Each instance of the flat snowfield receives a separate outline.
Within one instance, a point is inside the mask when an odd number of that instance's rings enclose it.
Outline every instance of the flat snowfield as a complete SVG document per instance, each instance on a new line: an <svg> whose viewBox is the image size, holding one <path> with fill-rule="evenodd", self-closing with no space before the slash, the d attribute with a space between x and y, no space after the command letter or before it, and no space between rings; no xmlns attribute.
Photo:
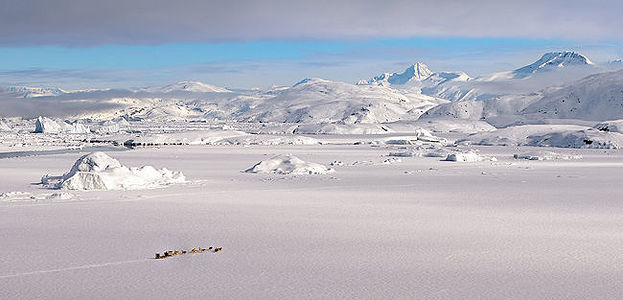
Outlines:
<svg viewBox="0 0 623 300"><path fill-rule="evenodd" d="M623 153L619 150L554 150L565 154L582 155L583 159L534 161L513 159L513 154L535 150L522 147L479 147L481 154L497 157L497 161L451 162L432 157L404 157L387 161L389 148L366 145L308 145L300 146L188 146L149 148L107 153L128 166L150 165L183 172L189 182L150 190L69 192L63 196L36 184L44 174L62 175L84 152L0 159L0 192L6 193L0 200L0 299L258 299L402 298L407 299L612 299L623 296ZM251 174L242 172L258 162L279 154L292 154L304 160L325 165L337 160L344 164L333 166L336 172L320 175ZM222 247L223 252L186 255L159 260L153 259L155 252L213 246Z"/></svg>

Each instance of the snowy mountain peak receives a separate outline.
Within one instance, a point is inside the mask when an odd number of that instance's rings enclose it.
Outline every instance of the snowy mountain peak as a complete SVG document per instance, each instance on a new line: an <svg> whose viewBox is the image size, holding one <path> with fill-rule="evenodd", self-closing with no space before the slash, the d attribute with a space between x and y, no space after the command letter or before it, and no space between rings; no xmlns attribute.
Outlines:
<svg viewBox="0 0 623 300"><path fill-rule="evenodd" d="M295 87L307 84L310 84L322 82L328 82L330 81L320 78L306 78L294 84L292 87Z"/></svg>
<svg viewBox="0 0 623 300"><path fill-rule="evenodd" d="M162 87L146 89L149 91L156 92L161 92L166 93L183 91L184 92L188 92L207 93L211 92L216 93L227 93L232 91L225 88L219 87L212 85L196 81L182 81Z"/></svg>
<svg viewBox="0 0 623 300"><path fill-rule="evenodd" d="M579 66L594 65L585 55L572 51L563 51L561 52L553 52L545 53L540 59L533 63L513 71L514 78L524 78L536 73L549 71L571 66Z"/></svg>
<svg viewBox="0 0 623 300"><path fill-rule="evenodd" d="M362 80L357 83L359 85L379 85L383 86L396 85L403 85L413 81L421 81L429 77L432 73L428 66L420 62L418 62L408 67L401 73L384 73L369 80Z"/></svg>

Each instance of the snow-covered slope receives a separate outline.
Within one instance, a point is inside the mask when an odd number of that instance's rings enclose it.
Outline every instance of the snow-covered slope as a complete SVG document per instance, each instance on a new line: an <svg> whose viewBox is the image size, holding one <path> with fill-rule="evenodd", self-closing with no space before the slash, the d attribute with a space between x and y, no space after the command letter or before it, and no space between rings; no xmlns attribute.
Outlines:
<svg viewBox="0 0 623 300"><path fill-rule="evenodd" d="M619 119L623 119L623 69L622 71L603 73L589 76L579 81L569 84L562 88L553 90L545 93L541 99L533 103L523 110L520 114L541 116L542 118L561 119L575 119L601 121Z"/></svg>
<svg viewBox="0 0 623 300"><path fill-rule="evenodd" d="M315 124L340 122L344 124L392 122L403 119L415 119L426 110L440 103L444 103L447 101L420 94L405 94L393 89L381 86L367 85L355 85L315 78L303 80L292 87L278 92L272 97L262 101L254 107L250 107L239 114L240 119L253 122L270 122L311 123Z"/></svg>

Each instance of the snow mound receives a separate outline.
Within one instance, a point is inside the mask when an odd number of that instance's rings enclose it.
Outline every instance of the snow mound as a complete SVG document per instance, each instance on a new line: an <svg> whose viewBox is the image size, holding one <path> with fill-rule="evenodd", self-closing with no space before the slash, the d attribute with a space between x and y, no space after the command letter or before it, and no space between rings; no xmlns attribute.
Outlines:
<svg viewBox="0 0 623 300"><path fill-rule="evenodd" d="M562 160L581 159L583 156L575 155L567 155L554 152L550 151L532 151L527 153L515 154L512 156L516 159L535 160Z"/></svg>
<svg viewBox="0 0 623 300"><path fill-rule="evenodd" d="M491 161L495 161L496 159L492 157L489 157L483 156L473 151L469 151L465 152L451 153L446 156L445 161L462 162L475 162L488 160Z"/></svg>
<svg viewBox="0 0 623 300"><path fill-rule="evenodd" d="M317 145L322 143L319 140L309 137L293 135L278 136L260 135L253 135L249 136L243 136L228 138L212 143L215 145Z"/></svg>
<svg viewBox="0 0 623 300"><path fill-rule="evenodd" d="M267 160L261 161L249 169L244 171L248 173L261 173L284 174L305 175L326 174L334 172L334 170L323 165L304 161L295 156L287 155L278 155Z"/></svg>
<svg viewBox="0 0 623 300"><path fill-rule="evenodd" d="M64 133L83 134L90 133L89 128L77 122L69 123L55 120L48 118L39 116L35 123L35 133L54 133L52 134L60 133Z"/></svg>
<svg viewBox="0 0 623 300"><path fill-rule="evenodd" d="M152 188L160 187L168 184L185 182L185 176L180 172L174 172L165 168L161 169L156 169L151 166L145 166L138 168L131 168L124 166L117 160L102 152L94 152L83 156L77 160L69 172L63 175L58 182L52 186L56 188L66 190L128 190ZM42 183L49 183L53 182L44 177Z"/></svg>

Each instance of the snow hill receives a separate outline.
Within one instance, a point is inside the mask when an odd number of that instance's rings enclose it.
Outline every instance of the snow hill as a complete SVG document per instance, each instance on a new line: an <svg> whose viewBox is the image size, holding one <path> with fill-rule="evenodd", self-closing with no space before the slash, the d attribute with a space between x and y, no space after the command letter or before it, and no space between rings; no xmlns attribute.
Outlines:
<svg viewBox="0 0 623 300"><path fill-rule="evenodd" d="M430 108L446 101L421 94L406 94L384 86L362 85L356 85L315 78L304 80L287 89L278 91L270 97L264 99L254 106L246 108L236 113L239 119L252 122L307 123L319 124L324 123L333 123L352 124L361 123L365 124L391 122L403 119L417 119L422 113Z"/></svg>
<svg viewBox="0 0 623 300"><path fill-rule="evenodd" d="M521 114L530 115L537 115L543 118L562 119L573 119L602 121L623 118L623 70L615 72L603 73L589 76L583 79L547 93L539 100L531 104L522 111Z"/></svg>

